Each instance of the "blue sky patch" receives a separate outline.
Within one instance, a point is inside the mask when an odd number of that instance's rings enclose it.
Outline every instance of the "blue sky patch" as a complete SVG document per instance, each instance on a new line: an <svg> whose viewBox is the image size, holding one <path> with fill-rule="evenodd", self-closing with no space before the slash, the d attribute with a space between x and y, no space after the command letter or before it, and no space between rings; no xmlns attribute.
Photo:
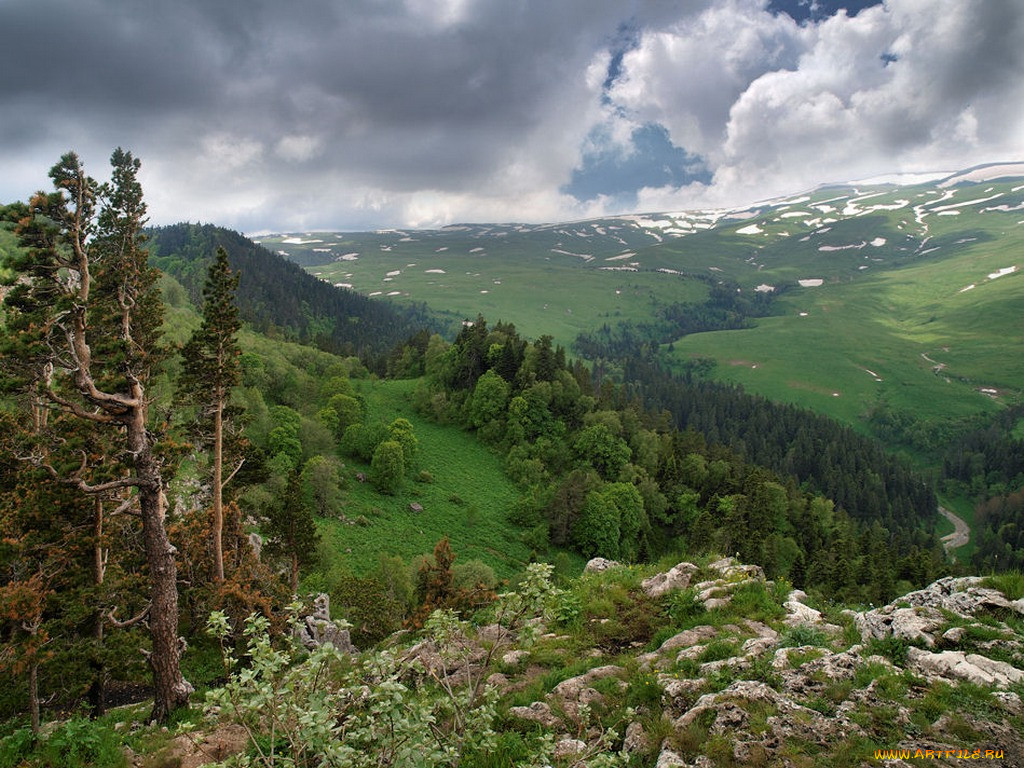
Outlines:
<svg viewBox="0 0 1024 768"><path fill-rule="evenodd" d="M631 137L633 151L627 154L620 148L609 144L603 128L596 129L590 140L599 145L606 144L605 148L586 154L581 167L574 170L571 182L560 190L582 201L591 200L601 195L614 198L623 205L635 204L637 191L645 187L680 187L693 182L710 183L711 175L701 157L688 154L683 148L673 145L665 128L658 123L648 123L634 130Z"/></svg>
<svg viewBox="0 0 1024 768"><path fill-rule="evenodd" d="M834 15L841 9L845 8L848 16L856 16L862 9L881 4L880 0L771 0L768 6L769 11L775 14L785 13L801 24L811 21L816 22Z"/></svg>

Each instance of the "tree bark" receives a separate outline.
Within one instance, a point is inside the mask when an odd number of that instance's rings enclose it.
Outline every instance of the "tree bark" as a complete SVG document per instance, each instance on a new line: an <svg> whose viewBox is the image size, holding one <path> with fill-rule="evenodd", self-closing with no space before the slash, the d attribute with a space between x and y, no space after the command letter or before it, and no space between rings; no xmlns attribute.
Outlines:
<svg viewBox="0 0 1024 768"><path fill-rule="evenodd" d="M165 501L158 459L153 453L146 433L144 408L138 408L126 426L129 449L134 458L134 469L139 481L138 490L147 565L150 573L151 599L149 621L152 650L149 659L154 681L154 708L150 720L163 721L176 709L187 704L193 688L183 677L180 670L180 660L183 644L178 635L178 607L176 551L169 539L164 522L165 514Z"/></svg>
<svg viewBox="0 0 1024 768"><path fill-rule="evenodd" d="M224 401L223 397L218 396L214 414L213 510L213 538L214 580L219 583L224 581L223 538L223 484L222 480L223 468L223 415Z"/></svg>
<svg viewBox="0 0 1024 768"><path fill-rule="evenodd" d="M105 607L101 602L95 606L93 634L95 644L90 665L94 676L88 692L93 718L97 718L106 713L106 670L103 658L104 632L105 626ZM94 579L96 586L102 588L105 577L105 569L103 543L103 500L98 495L94 500Z"/></svg>

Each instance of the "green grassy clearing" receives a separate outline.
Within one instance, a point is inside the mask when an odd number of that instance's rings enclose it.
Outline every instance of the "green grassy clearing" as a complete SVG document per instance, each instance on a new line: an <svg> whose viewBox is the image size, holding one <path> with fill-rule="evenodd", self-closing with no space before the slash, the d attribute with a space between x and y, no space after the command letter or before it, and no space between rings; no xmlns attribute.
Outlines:
<svg viewBox="0 0 1024 768"><path fill-rule="evenodd" d="M479 443L472 435L452 426L439 426L416 415L409 401L417 381L395 381L359 382L360 394L367 399L368 423L378 420L388 423L398 417L408 418L419 441L417 465L408 473L403 489L395 496L380 495L369 483L359 483L355 478L356 471L367 472L369 467L347 460L346 476L348 481L343 512L350 521L362 515L370 522L368 526L352 525L336 520L318 520L324 548L332 562L340 562L354 573L367 573L377 566L379 554L397 554L408 560L422 554L429 554L438 540L447 535L461 563L476 558L490 565L500 577L509 577L520 570L531 554L521 540L521 532L508 522L507 515L517 495L513 484L506 478L499 458ZM416 482L419 471L429 472L434 482ZM415 502L423 506L423 513L411 512L408 506Z"/></svg>

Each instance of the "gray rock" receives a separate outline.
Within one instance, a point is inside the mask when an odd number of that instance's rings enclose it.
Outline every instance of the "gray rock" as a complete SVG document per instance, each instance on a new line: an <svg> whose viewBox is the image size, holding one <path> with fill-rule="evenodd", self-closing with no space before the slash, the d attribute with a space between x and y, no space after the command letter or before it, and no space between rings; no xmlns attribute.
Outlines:
<svg viewBox="0 0 1024 768"><path fill-rule="evenodd" d="M521 719L537 723L543 727L549 729L555 729L561 727L561 722L559 718L551 712L550 707L546 702L532 702L529 706L516 706L509 709L510 714Z"/></svg>
<svg viewBox="0 0 1024 768"><path fill-rule="evenodd" d="M1003 687L1024 681L1024 672L1007 663L989 659L983 656L956 651L945 651L938 653L932 653L911 646L908 650L908 661L913 668L927 677L949 680L964 680L977 685L991 685Z"/></svg>
<svg viewBox="0 0 1024 768"><path fill-rule="evenodd" d="M578 739L568 738L564 738L557 742L554 748L554 758L559 759L575 756L583 753L586 749L586 743Z"/></svg>
<svg viewBox="0 0 1024 768"><path fill-rule="evenodd" d="M664 641L658 649L657 653L661 654L671 652L681 648L689 647L711 639L718 635L718 631L715 627L707 625L702 625L683 631Z"/></svg>
<svg viewBox="0 0 1024 768"><path fill-rule="evenodd" d="M599 557L595 557L588 561L584 569L583 573L600 573L612 568L621 566L619 562Z"/></svg>
<svg viewBox="0 0 1024 768"><path fill-rule="evenodd" d="M608 677L616 676L623 671L621 667L614 665L606 665L592 669L587 672L564 681L555 686L552 693L564 699L577 700L583 689L588 687L594 681Z"/></svg>
<svg viewBox="0 0 1024 768"><path fill-rule="evenodd" d="M764 572L761 566L741 564L734 558L728 557L710 564L709 569L718 571L725 579L734 580L741 576L743 580L747 579L765 581L765 576Z"/></svg>
<svg viewBox="0 0 1024 768"><path fill-rule="evenodd" d="M680 755L671 750L666 748L661 751L656 763L655 768L687 768L687 765Z"/></svg>
<svg viewBox="0 0 1024 768"><path fill-rule="evenodd" d="M641 585L645 593L652 597L659 597L673 590L681 590L689 587L693 576L698 570L697 566L688 562L681 562L666 572L657 574L643 581Z"/></svg>
<svg viewBox="0 0 1024 768"><path fill-rule="evenodd" d="M643 728L642 724L638 721L633 721L626 728L623 743L623 748L627 753L644 752L650 748L650 742Z"/></svg>
<svg viewBox="0 0 1024 768"><path fill-rule="evenodd" d="M351 641L349 631L338 622L330 620L329 597L326 593L320 593L314 600L312 614L306 616L301 619L299 624L294 630L294 636L306 649L311 651L325 644L329 643L339 650L351 654L358 653L358 650Z"/></svg>
<svg viewBox="0 0 1024 768"><path fill-rule="evenodd" d="M939 609L931 606L897 607L896 603L884 607L855 615L854 620L863 640L880 639L890 636L912 642L919 641L930 647L935 646L935 634L947 621Z"/></svg>
<svg viewBox="0 0 1024 768"><path fill-rule="evenodd" d="M508 666L516 666L529 656L529 652L522 650L515 650L505 653L502 657L502 663Z"/></svg>

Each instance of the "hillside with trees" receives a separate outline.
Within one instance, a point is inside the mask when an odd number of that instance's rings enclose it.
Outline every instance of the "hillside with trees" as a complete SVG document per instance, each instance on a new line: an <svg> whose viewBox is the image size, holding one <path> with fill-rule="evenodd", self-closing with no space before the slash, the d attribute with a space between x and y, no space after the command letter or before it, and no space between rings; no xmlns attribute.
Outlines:
<svg viewBox="0 0 1024 768"><path fill-rule="evenodd" d="M744 680L771 688L770 701L811 708L815 699L792 691L760 653L777 645L822 658L851 653L856 638L870 644L858 684L885 678L892 691L936 698L946 689L877 667L879 653L902 668L933 642L872 630L869 609L954 572L934 533L935 494L920 475L867 438L807 411L662 369L653 356L610 356L591 369L547 336L525 339L511 322L465 321L452 341L383 305L331 287L231 232L187 225L148 232L137 158L117 149L108 183L93 179L72 152L50 171L55 190L3 208L6 282L0 341L0 665L13 683L0 692L0 759L28 765L127 764L112 708L128 703L132 720L206 727L220 717L241 728L255 764L320 766L328 750L339 765L386 764L415 748L433 765L493 766L496 759L541 760L573 728L593 764L647 765L660 751L654 741L628 755L622 728L634 721L689 757L719 753L715 741L656 725L666 707L693 710L690 694L717 694ZM982 469L1004 496L980 512L999 532L978 551L1012 550L1020 506L1015 443L988 446L980 435L950 449L947 482L971 482ZM961 653L982 651L1024 676L1016 646L980 645L1022 630L1013 612L1020 586L1012 575L995 582L1003 601L974 606L990 624L939 614L964 633L943 641ZM562 684L600 668L597 658L630 671L585 678L600 697L627 689L628 710L589 695L568 705ZM743 306L713 291L699 323L732 322L769 305ZM699 627L707 644L691 658L653 661L668 639ZM524 731L514 711L544 698L564 712ZM519 689L504 688L492 673L515 674L528 657L533 672ZM130 748L159 754L169 738L153 728ZM855 754L884 743L885 731L869 727ZM1003 713L985 688L971 713ZM644 579L673 580L686 572L686 584L655 592ZM844 688L814 710L830 715L851 690ZM578 577L583 562L594 559L609 574ZM660 673L690 682L682 695ZM302 643L327 632L338 644ZM861 609L862 620L842 613L843 603ZM737 667L705 667L737 656Z"/></svg>

